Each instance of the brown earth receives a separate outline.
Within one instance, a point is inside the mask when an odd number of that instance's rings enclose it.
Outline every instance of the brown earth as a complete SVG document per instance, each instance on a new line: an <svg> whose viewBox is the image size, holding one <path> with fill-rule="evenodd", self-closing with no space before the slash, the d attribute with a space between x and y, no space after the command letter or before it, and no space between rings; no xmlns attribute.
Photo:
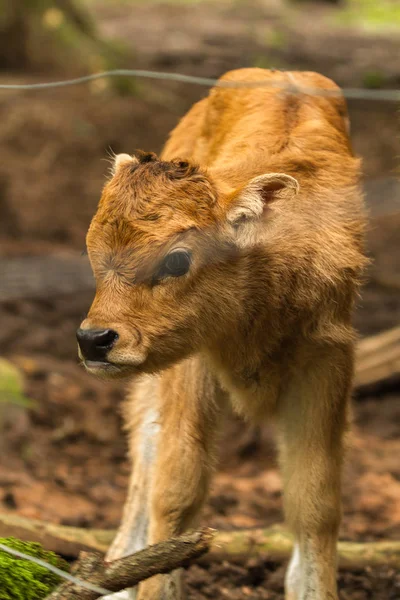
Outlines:
<svg viewBox="0 0 400 600"><path fill-rule="evenodd" d="M137 96L118 97L95 86L43 92L5 93L0 94L0 353L14 361L26 375L26 394L35 401L32 409L0 409L0 505L3 510L71 525L115 527L119 521L129 470L119 414L124 385L101 383L85 374L77 363L74 332L91 301L93 291L84 256L80 257L86 230L107 170L107 150L126 151L138 147L159 150L167 133L191 103L206 92L200 88L167 83L140 85ZM257 56L270 56L286 68L313 68L333 77L342 85L361 85L365 70L378 63L392 86L400 81L400 51L393 57L394 38L366 37L365 32L326 32L325 11L315 11L310 39L304 34L304 18L281 23L278 2L263 2L249 12L239 3L180 5L180 9L164 5L152 9L145 3L135 5L134 13L124 5L101 4L97 14L104 32L134 41L136 51L135 66L215 76L228 68L257 63ZM364 157L368 203L374 218L369 235L369 252L375 261L354 319L362 336L396 325L400 317L399 267L400 186L393 175L400 149L395 106L354 100L350 104L353 140L357 152ZM400 538L400 387L395 385L356 397L353 406L354 422L344 479L342 538L361 541ZM221 461L204 514L204 523L223 529L268 525L281 520L281 483L277 469L273 433L269 426L249 427L233 416L227 421L221 444ZM239 563L193 565L187 574L190 599L218 597L283 600L283 567L251 556ZM340 572L341 600L392 600L400 598L400 576L389 569ZM278 24L289 42L280 48L269 42L267 33L277 30ZM50 267L23 260L50 255L61 262ZM371 50L363 63L359 51L361 38ZM337 41L333 51L328 51L323 31ZM46 75L26 74L31 81L47 79ZM16 78L13 74L0 74L1 82ZM10 257L18 259L10 273Z"/></svg>

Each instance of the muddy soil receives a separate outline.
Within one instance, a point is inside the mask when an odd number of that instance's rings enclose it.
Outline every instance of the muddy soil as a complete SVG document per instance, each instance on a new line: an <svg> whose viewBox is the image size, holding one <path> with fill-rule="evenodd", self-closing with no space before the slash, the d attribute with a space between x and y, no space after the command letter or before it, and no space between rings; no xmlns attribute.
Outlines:
<svg viewBox="0 0 400 600"><path fill-rule="evenodd" d="M0 95L0 341L1 353L20 367L26 379L26 393L34 402L31 410L16 409L1 415L0 454L0 509L69 525L115 527L119 521L129 473L125 437L121 430L120 411L125 385L99 382L85 374L77 362L74 332L91 301L94 287L82 252L85 233L107 171L107 150L118 152L138 147L159 150L167 133L191 103L205 94L203 89L175 84L154 85L141 83L137 96L121 97L95 87L73 88L43 93L9 93ZM280 17L278 2L263 2L251 12L221 4L196 4L194 19L186 5L150 10L146 3L136 5L135 15L124 5L102 4L97 14L104 33L135 41L135 65L215 76L225 69L257 63L258 52L275 58L283 68L313 68L337 79L343 86L362 82L366 67L359 55L360 36L376 50L367 60L381 64L392 86L400 77L400 52L393 58L394 38L365 38L365 32L329 32L330 39L343 40L331 54L324 43L325 12L315 12L313 41L304 36L302 20L279 25L292 42L279 49L265 33L275 30ZM369 251L374 261L354 319L362 336L399 324L400 316L400 293L393 281L398 281L399 267L400 188L394 172L400 149L395 106L354 101L350 103L354 148L364 158L368 204L374 217L369 234ZM400 539L400 386L395 384L385 390L374 390L353 401L353 425L344 477L342 538L351 540ZM252 428L233 416L227 420L220 445L220 463L202 521L219 529L259 527L282 521L282 486L277 468L273 429L268 424ZM190 599L220 597L283 600L283 566L251 557L239 563L192 565L187 574ZM389 569L340 572L341 600L392 600L400 598L400 576ZM43 269L23 260L50 256L61 261ZM11 258L19 260L12 277L6 267ZM26 74L33 81L43 80L43 74ZM15 75L2 73L1 81ZM152 30L148 37L142 23ZM179 16L181 36L176 25Z"/></svg>

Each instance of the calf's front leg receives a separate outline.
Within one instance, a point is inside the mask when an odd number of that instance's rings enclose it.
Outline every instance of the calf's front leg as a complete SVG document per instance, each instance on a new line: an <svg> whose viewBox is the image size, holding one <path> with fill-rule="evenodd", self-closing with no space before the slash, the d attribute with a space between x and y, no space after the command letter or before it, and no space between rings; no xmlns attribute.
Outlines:
<svg viewBox="0 0 400 600"><path fill-rule="evenodd" d="M352 351L348 349L323 353L291 380L281 399L279 416L281 435L280 453L284 485L284 500L286 519L295 536L295 549L287 572L285 584L287 600L337 600L336 568L337 564L336 546L341 514L340 492L343 440L347 419L347 403L350 391L352 367Z"/></svg>
<svg viewBox="0 0 400 600"><path fill-rule="evenodd" d="M207 495L210 477L214 466L215 444L223 398L216 395L216 387L213 379L194 358L164 372L161 376L143 379L134 389L126 410L127 426L131 432L131 450L134 466L121 526L107 556L107 560L113 560L138 550L149 544L160 542L196 526L200 510ZM120 599L137 598L141 600L179 600L182 596L181 572L178 570L168 575L159 575L141 583L137 592L131 591ZM113 595L109 599L116 600L121 596Z"/></svg>
<svg viewBox="0 0 400 600"><path fill-rule="evenodd" d="M154 377L148 377L137 383L127 400L125 408L125 423L129 433L129 439L130 459L133 464L121 523L115 538L106 555L106 561L112 561L140 550L147 546L148 542L149 516L148 503L153 477L153 465L158 448L158 442L160 431L158 396L158 379ZM137 595L137 588L132 589L106 596L103 600L134 600Z"/></svg>

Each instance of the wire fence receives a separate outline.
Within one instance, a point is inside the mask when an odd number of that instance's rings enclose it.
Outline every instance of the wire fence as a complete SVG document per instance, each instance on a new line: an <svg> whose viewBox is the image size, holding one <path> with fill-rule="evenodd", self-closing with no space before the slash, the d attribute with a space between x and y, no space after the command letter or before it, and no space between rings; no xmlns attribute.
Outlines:
<svg viewBox="0 0 400 600"><path fill-rule="evenodd" d="M357 99L394 102L400 102L400 90L394 89L343 88L339 90L323 90L316 88L301 86L297 84L294 77L288 72L289 80L287 84L264 81L232 81L188 75L180 73L161 72L137 69L115 69L98 73L90 74L80 77L57 81L32 84L0 84L0 90L42 90L65 87L89 82L110 77L131 77L180 82L208 87L239 88L248 88L269 87L280 88L284 91L291 93L299 93L329 97L336 97L343 96L348 99Z"/></svg>
<svg viewBox="0 0 400 600"><path fill-rule="evenodd" d="M0 303L25 297L36 298L72 293L83 290L90 290L94 288L94 282L88 260L76 254L67 256L52 255L9 258L0 258ZM371 101L400 102L400 89L379 89L347 88L335 90L325 90L300 86L291 72L281 71L287 74L287 82L262 81L229 81L207 77L201 77L187 74L133 69L114 69L70 79L40 83L0 84L0 91L14 90L23 91L42 91L87 83L100 79L111 77L129 77L180 82L208 87L241 88L252 88L267 87L278 88L287 93L337 97L342 95L349 99L357 99ZM372 207L372 214L384 215L393 213L393 198L397 198L394 215L400 210L400 181L394 177L366 181L366 194L367 206ZM379 196L379 204L373 203L370 199Z"/></svg>

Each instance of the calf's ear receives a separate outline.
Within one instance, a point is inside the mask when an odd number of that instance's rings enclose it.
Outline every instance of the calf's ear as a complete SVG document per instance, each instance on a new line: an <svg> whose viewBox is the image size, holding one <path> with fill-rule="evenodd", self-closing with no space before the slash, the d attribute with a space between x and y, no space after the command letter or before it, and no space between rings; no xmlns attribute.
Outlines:
<svg viewBox="0 0 400 600"><path fill-rule="evenodd" d="M265 214L272 203L280 199L289 198L297 194L299 190L299 184L297 180L291 176L284 173L268 173L256 177L252 179L243 187L239 190L236 190L231 197L227 214L227 219L229 223L237 227L250 221L254 221L259 219Z"/></svg>
<svg viewBox="0 0 400 600"><path fill-rule="evenodd" d="M130 163L133 165L139 163L139 159L134 156L129 155L129 154L122 153L115 156L114 159L111 169L112 175L115 175L120 167L125 164Z"/></svg>

